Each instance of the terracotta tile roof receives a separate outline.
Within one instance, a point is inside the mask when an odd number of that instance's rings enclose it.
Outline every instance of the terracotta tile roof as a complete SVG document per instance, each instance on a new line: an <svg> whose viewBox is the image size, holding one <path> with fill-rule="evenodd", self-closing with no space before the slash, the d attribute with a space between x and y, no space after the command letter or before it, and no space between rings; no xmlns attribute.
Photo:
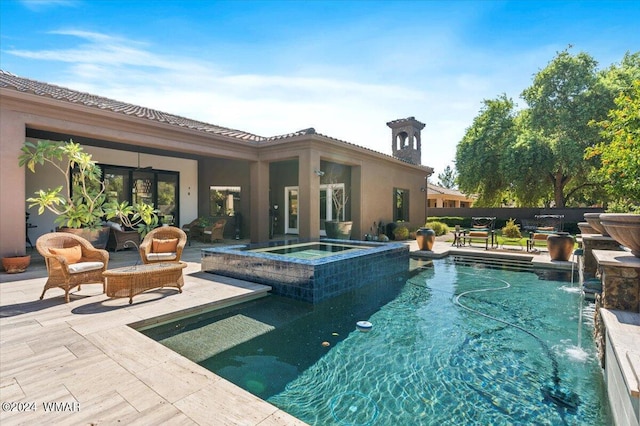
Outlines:
<svg viewBox="0 0 640 426"><path fill-rule="evenodd" d="M212 134L224 136L242 140L256 142L265 140L266 138L246 132L214 125L144 107L122 102L99 96L25 78L19 77L0 69L0 87L47 97L55 99L111 111L137 117L187 128Z"/></svg>
<svg viewBox="0 0 640 426"><path fill-rule="evenodd" d="M244 131L222 127L160 111L70 89L17 76L6 71L0 69L0 87L52 98L57 100L80 104L127 115L187 128L194 130L256 143L267 143L305 135L316 135L326 139L345 144L369 151L376 154L403 161L393 156L342 140L318 133L312 128L305 129L295 132L269 137L260 136ZM412 117L396 121L416 120ZM428 170L427 166L417 165ZM408 164L413 164L405 161Z"/></svg>

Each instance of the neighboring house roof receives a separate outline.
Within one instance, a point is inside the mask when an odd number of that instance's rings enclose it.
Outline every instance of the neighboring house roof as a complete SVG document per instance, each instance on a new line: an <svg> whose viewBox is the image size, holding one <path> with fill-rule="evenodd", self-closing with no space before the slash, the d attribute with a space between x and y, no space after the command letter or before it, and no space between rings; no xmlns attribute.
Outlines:
<svg viewBox="0 0 640 426"><path fill-rule="evenodd" d="M4 88L32 94L101 109L149 120L168 124L216 135L233 138L247 142L253 142L258 144L274 142L305 135L316 135L329 140L349 145L404 162L404 160L358 145L318 133L312 128L305 129L287 134L265 137L239 130L215 125L148 108L78 91L55 85L21 77L0 69L0 88ZM432 168L421 165L413 165L428 170Z"/></svg>
<svg viewBox="0 0 640 426"><path fill-rule="evenodd" d="M471 199L473 197L469 197L459 191L455 189L450 189L430 183L428 184L429 194L440 194L460 197L467 198Z"/></svg>

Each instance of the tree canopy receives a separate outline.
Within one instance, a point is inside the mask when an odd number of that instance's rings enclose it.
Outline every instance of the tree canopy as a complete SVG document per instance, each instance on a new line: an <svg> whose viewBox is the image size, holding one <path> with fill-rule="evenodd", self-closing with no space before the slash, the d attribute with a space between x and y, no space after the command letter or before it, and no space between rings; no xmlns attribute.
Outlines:
<svg viewBox="0 0 640 426"><path fill-rule="evenodd" d="M572 203L602 201L604 194L593 170L598 170L601 154L585 157L585 151L599 143L605 143L599 129L588 123L605 121L609 111L615 107L614 100L619 93L629 92L633 81L640 78L640 53L627 54L619 65L613 65L604 71L598 71L596 61L586 53L571 54L566 50L561 52L543 69L534 76L532 84L520 94L528 106L516 112L514 102L503 94L496 99L483 101L483 106L457 147L456 164L460 189L464 192L478 194L478 205L496 206L508 200L524 206L547 205L562 207Z"/></svg>
<svg viewBox="0 0 640 426"><path fill-rule="evenodd" d="M468 194L478 194L475 205L480 206L498 205L503 201L504 195L508 191L509 183L504 170L504 158L507 153L507 148L512 145L515 137L514 108L513 101L504 94L497 99L483 101L484 105L476 118L457 147L456 158L456 168L458 172L458 184L461 191Z"/></svg>
<svg viewBox="0 0 640 426"><path fill-rule="evenodd" d="M615 196L623 205L636 209L640 208L640 78L634 82L631 90L621 93L615 100L616 107L609 112L608 119L595 123L595 126L601 129L601 134L604 140L597 145L587 149L586 158L599 157L601 165L593 174L603 183L608 192Z"/></svg>

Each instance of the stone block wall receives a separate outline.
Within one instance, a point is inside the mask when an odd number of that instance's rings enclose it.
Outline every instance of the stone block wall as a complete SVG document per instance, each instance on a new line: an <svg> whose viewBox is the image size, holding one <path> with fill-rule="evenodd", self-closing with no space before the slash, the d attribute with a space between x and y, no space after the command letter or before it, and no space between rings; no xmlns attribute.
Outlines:
<svg viewBox="0 0 640 426"><path fill-rule="evenodd" d="M594 336L595 342L598 349L598 355L602 366L604 367L605 343L606 331L599 310L601 308L631 312L636 313L640 313L640 268L637 263L622 262L619 264L612 264L608 262L601 262L598 267L598 274L602 282L602 293L596 297L596 302ZM621 254L627 254L621 251ZM598 263L596 258L594 261Z"/></svg>
<svg viewBox="0 0 640 426"><path fill-rule="evenodd" d="M597 274L598 264L593 255L593 250L620 250L620 243L610 237L605 237L598 234L592 235L583 235L584 261L584 272L587 277L593 277Z"/></svg>

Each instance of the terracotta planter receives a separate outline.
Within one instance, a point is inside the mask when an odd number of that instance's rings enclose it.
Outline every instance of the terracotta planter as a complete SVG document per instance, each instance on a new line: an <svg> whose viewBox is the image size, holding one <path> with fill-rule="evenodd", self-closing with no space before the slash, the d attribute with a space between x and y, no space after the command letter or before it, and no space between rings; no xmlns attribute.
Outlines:
<svg viewBox="0 0 640 426"><path fill-rule="evenodd" d="M570 258L573 251L574 243L573 237L568 233L560 232L562 233L549 234L547 238L547 246L551 260L568 261Z"/></svg>
<svg viewBox="0 0 640 426"><path fill-rule="evenodd" d="M585 219L591 227L604 236L610 236L602 225L600 219L600 215L603 213L585 213L584 216Z"/></svg>
<svg viewBox="0 0 640 426"><path fill-rule="evenodd" d="M618 214L608 213L606 214L601 214L600 217L601 223L611 236L611 237L624 246L629 248L634 256L640 257L640 214Z"/></svg>
<svg viewBox="0 0 640 426"><path fill-rule="evenodd" d="M349 240L351 235L352 225L351 221L347 222L329 221L325 221L325 229L327 237L333 239L344 239Z"/></svg>
<svg viewBox="0 0 640 426"><path fill-rule="evenodd" d="M416 240L418 244L419 250L426 251L432 251L435 240L435 231L430 228L419 228L416 232Z"/></svg>
<svg viewBox="0 0 640 426"><path fill-rule="evenodd" d="M65 232L74 234L83 238L90 242L94 248L101 249L106 249L109 237L110 227L105 227L100 228L96 229L78 228L60 228L56 231L61 232Z"/></svg>
<svg viewBox="0 0 640 426"><path fill-rule="evenodd" d="M31 257L29 254L24 256L20 256L6 257L2 258L2 263L4 270L8 273L20 273L26 271L26 270L30 264Z"/></svg>

